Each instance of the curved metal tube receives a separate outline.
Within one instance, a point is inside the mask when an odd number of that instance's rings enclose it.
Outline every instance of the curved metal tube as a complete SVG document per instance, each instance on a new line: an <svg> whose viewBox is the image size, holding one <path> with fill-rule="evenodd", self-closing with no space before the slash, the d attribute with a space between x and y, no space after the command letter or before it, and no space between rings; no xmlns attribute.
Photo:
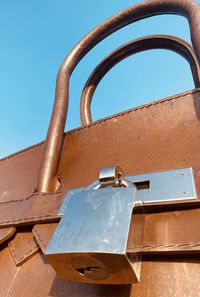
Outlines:
<svg viewBox="0 0 200 297"><path fill-rule="evenodd" d="M93 95L101 79L105 76L108 71L121 61L129 56L137 53L143 51L154 49L167 49L176 52L181 55L189 62L191 69L196 88L200 86L200 68L195 54L190 44L183 40L179 38L171 36L165 35L154 35L136 39L125 44L109 54L94 70L87 81L83 89L81 97L81 106L80 113L82 124L83 126L91 123L92 121L90 108Z"/></svg>
<svg viewBox="0 0 200 297"><path fill-rule="evenodd" d="M43 155L41 161L37 190L39 192L48 192L55 191L57 182L57 173L63 145L64 135L64 129L68 107L69 87L69 79L75 67L78 63L90 50L93 47L103 39L122 27L134 22L154 15L167 14L178 14L187 17L190 25L193 45L200 62L200 9L198 4L192 0L146 0L144 2L134 5L110 18L93 30L80 41L65 58L59 70L56 85L56 91L54 105L50 123L45 143Z"/></svg>

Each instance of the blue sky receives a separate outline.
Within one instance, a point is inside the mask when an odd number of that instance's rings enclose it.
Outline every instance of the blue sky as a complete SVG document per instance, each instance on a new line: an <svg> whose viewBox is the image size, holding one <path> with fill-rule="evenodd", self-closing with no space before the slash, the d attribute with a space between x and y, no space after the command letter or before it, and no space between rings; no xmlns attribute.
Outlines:
<svg viewBox="0 0 200 297"><path fill-rule="evenodd" d="M1 38L0 57L0 104L1 114L0 137L1 146L0 157L8 155L45 139L54 99L55 83L57 72L60 64L71 48L86 34L97 25L110 16L125 8L138 2L133 0L103 0L99 1L89 0L28 0L13 1L9 0L2 0L0 4L0 34ZM108 73L99 86L93 98L92 110L93 120L99 119L132 107L194 88L192 77L188 63L181 57L174 53L167 51L155 50L138 54L123 61ZM158 16L135 23L115 33L95 47L80 63L72 76L70 88L70 102L66 130L70 130L80 125L79 106L80 94L86 80L93 69L109 52L122 44L135 38L151 34L168 34L178 36L190 42L189 28L187 22L183 17L166 15L168 16Z"/></svg>

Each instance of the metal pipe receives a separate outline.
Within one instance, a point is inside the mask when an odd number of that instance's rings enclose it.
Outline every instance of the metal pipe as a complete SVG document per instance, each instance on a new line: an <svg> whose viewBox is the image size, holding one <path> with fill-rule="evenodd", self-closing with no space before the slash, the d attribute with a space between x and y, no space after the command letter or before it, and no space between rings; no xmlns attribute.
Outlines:
<svg viewBox="0 0 200 297"><path fill-rule="evenodd" d="M59 70L56 83L56 91L54 105L49 127L45 143L41 162L37 188L37 192L48 192L55 191L57 182L57 173L63 146L64 134L64 130L68 107L69 87L69 79L76 65L95 45L115 31L129 24L154 15L167 14L175 14L184 15L188 19L190 26L193 45L200 62L200 9L198 4L192 0L146 0L144 2L134 5L112 17L107 20L93 30L80 41L65 58Z"/></svg>

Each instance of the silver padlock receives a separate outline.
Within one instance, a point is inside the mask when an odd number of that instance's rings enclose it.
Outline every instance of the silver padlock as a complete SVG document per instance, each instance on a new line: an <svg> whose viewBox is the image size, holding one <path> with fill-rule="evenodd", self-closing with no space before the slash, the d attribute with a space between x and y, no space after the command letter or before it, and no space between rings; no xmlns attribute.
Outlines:
<svg viewBox="0 0 200 297"><path fill-rule="evenodd" d="M127 254L127 247L129 233L136 194L136 188L133 183L123 178L122 170L117 166L102 169L99 176L99 183L77 192L68 198L66 209L45 253L48 257L50 263L57 273L67 280L91 283L108 284L127 284L139 281L140 273L140 262L139 257L136 253Z"/></svg>

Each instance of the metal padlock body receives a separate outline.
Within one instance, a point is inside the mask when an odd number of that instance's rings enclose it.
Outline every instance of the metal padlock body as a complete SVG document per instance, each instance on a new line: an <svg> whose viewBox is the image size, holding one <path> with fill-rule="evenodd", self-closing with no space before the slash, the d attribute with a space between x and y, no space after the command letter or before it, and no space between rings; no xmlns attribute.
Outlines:
<svg viewBox="0 0 200 297"><path fill-rule="evenodd" d="M59 275L68 280L91 283L114 284L138 282L137 270L132 266L134 265L128 257L126 250L136 191L135 186L129 187L109 187L96 190L83 191L75 194L69 199L66 210L50 242L45 254L48 256L48 260Z"/></svg>

